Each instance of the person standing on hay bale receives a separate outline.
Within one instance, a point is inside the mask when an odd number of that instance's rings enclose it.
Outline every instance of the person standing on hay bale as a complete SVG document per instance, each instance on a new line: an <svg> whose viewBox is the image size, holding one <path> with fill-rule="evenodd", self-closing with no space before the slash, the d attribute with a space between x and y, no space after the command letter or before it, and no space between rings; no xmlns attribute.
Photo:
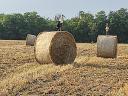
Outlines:
<svg viewBox="0 0 128 96"><path fill-rule="evenodd" d="M108 33L109 31L109 21L108 16L105 16L105 20L106 26L105 31L106 29L106 35L110 34Z"/></svg>
<svg viewBox="0 0 128 96"><path fill-rule="evenodd" d="M64 18L66 16L62 15L57 15L59 16L55 16L55 19L57 22L56 30L58 31L62 31L63 24Z"/></svg>

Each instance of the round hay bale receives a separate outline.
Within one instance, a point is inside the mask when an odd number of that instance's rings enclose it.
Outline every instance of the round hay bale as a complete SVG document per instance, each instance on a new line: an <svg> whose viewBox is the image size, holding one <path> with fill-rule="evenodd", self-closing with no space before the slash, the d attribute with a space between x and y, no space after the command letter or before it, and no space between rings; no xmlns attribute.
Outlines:
<svg viewBox="0 0 128 96"><path fill-rule="evenodd" d="M26 45L34 46L35 40L36 40L36 36L35 35L27 34L26 41Z"/></svg>
<svg viewBox="0 0 128 96"><path fill-rule="evenodd" d="M35 47L35 57L38 63L39 62L41 64L53 63L56 64L68 64L72 63L75 59L77 53L76 48L77 50L75 40L73 36L69 33L64 31L59 32L55 31L51 32L43 32L38 35L36 40Z"/></svg>
<svg viewBox="0 0 128 96"><path fill-rule="evenodd" d="M117 56L117 36L105 35L99 35L97 39L97 56L99 57L112 58L116 58Z"/></svg>

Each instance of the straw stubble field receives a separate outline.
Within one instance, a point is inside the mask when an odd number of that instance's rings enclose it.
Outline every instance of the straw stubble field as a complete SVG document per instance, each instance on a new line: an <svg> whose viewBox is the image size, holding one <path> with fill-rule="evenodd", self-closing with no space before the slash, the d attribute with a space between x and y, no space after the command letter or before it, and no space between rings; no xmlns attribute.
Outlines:
<svg viewBox="0 0 128 96"><path fill-rule="evenodd" d="M88 95L89 96L106 96L104 95L111 96L123 96L127 95L128 89L127 85L128 79L128 45L126 44L119 44L118 47L118 57L115 59L111 59L96 57L96 44L78 43L77 46L77 58L76 58L74 63L73 64L63 65L59 65L57 66L53 64L40 65L35 61L34 52L34 47L25 45L25 41L7 41L1 40L0 43L0 93L9 96L20 96L18 95L27 96L32 96L30 95L39 96L43 96L41 95L49 96L47 95L60 96L69 95L84 96Z"/></svg>

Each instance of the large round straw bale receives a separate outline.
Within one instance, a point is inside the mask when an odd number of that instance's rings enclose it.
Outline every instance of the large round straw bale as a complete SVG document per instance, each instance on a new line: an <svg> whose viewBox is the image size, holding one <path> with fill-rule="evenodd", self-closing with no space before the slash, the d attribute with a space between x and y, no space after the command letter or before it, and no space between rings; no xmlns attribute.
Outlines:
<svg viewBox="0 0 128 96"><path fill-rule="evenodd" d="M34 46L35 40L36 40L36 36L35 35L27 34L26 41L26 45Z"/></svg>
<svg viewBox="0 0 128 96"><path fill-rule="evenodd" d="M117 56L117 36L105 35L99 35L97 39L97 56L99 57L112 58L116 58Z"/></svg>
<svg viewBox="0 0 128 96"><path fill-rule="evenodd" d="M69 33L64 31L59 32L55 31L51 32L43 32L38 35L35 43L35 57L38 63L39 62L41 64L53 63L56 64L69 64L73 62L75 58L77 53L76 50L77 49L76 46L75 40L73 36Z"/></svg>

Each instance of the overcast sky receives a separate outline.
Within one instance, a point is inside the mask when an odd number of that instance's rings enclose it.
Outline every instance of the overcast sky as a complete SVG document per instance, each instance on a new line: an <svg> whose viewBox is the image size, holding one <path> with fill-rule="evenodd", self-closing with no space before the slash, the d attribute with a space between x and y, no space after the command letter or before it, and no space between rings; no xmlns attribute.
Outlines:
<svg viewBox="0 0 128 96"><path fill-rule="evenodd" d="M121 8L128 8L128 0L0 0L0 13L21 13L35 11L39 13L39 15L52 18L53 17L57 14L60 13L64 14L67 18L69 18L78 15L78 12L81 11L89 12L94 14L99 11L103 10L107 12L107 14L110 10L114 11L117 10Z"/></svg>

